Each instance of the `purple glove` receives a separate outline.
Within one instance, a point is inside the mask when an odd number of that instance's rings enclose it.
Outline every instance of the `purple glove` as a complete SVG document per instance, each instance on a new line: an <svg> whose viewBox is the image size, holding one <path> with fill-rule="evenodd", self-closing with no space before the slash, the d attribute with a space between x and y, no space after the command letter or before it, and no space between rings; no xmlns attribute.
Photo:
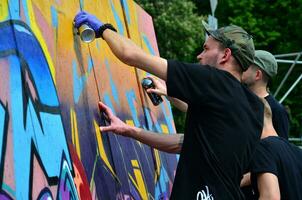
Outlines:
<svg viewBox="0 0 302 200"><path fill-rule="evenodd" d="M78 28L83 24L86 24L91 27L94 31L97 38L101 37L101 36L98 30L103 24L103 22L102 22L95 17L95 16L88 13L84 11L81 11L75 16L74 21L74 25L77 29Z"/></svg>

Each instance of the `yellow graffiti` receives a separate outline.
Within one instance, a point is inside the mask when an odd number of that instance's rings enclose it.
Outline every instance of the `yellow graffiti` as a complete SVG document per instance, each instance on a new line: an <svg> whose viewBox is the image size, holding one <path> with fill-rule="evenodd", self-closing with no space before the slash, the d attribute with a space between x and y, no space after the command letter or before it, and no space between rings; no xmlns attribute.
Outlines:
<svg viewBox="0 0 302 200"><path fill-rule="evenodd" d="M131 126L135 126L133 120L126 120L126 124L127 124Z"/></svg>
<svg viewBox="0 0 302 200"><path fill-rule="evenodd" d="M165 134L169 134L169 131L167 125L163 124L161 124L161 128L163 133Z"/></svg>
<svg viewBox="0 0 302 200"><path fill-rule="evenodd" d="M97 161L99 154L98 150L97 149L97 153L95 157L93 167L92 174L91 178L92 176L90 183L90 191L93 191L93 187L95 186L94 177L96 166Z"/></svg>
<svg viewBox="0 0 302 200"><path fill-rule="evenodd" d="M158 150L154 149L153 150L155 162L155 174L154 178L155 177L154 181L157 182L158 178L160 177L161 163L160 155ZM169 131L167 125L163 124L161 124L162 133L165 134L169 134Z"/></svg>
<svg viewBox="0 0 302 200"><path fill-rule="evenodd" d="M140 70L140 77L147 77L147 72L142 70ZM149 75L150 77L150 74Z"/></svg>
<svg viewBox="0 0 302 200"><path fill-rule="evenodd" d="M129 13L127 13L125 12L127 11L123 10L125 18L126 24L127 29L130 37L137 45L141 45L140 40L140 34L138 26L138 22L137 15L138 17L137 9L137 5L134 1L128 0L127 0L124 2L128 5L128 9ZM127 19L127 15L128 14L129 19L128 17Z"/></svg>
<svg viewBox="0 0 302 200"><path fill-rule="evenodd" d="M72 138L72 142L74 145L76 149L77 154L80 160L81 160L81 154L79 138L77 122L77 119L75 111L72 108L70 111L71 127Z"/></svg>
<svg viewBox="0 0 302 200"><path fill-rule="evenodd" d="M134 123L134 121L132 120L126 120L126 124L127 124L131 126L135 126ZM137 139L136 141L140 146L141 148L142 146L141 141L140 143Z"/></svg>
<svg viewBox="0 0 302 200"><path fill-rule="evenodd" d="M131 181L139 193L141 197L141 199L148 199L147 191L146 188L141 171L137 160L131 160L131 165L132 163L135 179L132 177L130 173L128 173L128 175Z"/></svg>
<svg viewBox="0 0 302 200"><path fill-rule="evenodd" d="M105 151L102 139L102 135L98 125L96 121L94 119L94 124L96 136L97 139L98 149L100 156L104 162L107 167L113 175L117 178L117 177L110 163Z"/></svg>
<svg viewBox="0 0 302 200"><path fill-rule="evenodd" d="M26 2L27 2L28 11L30 22L30 26L32 30L40 44L45 56L50 69L51 74L55 85L56 85L56 74L54 65L52 59L48 50L47 45L42 35L38 25L37 25L35 17L31 0L27 0Z"/></svg>
<svg viewBox="0 0 302 200"><path fill-rule="evenodd" d="M0 21L3 21L8 18L8 6L7 1L3 1L1 2L0 3Z"/></svg>
<svg viewBox="0 0 302 200"><path fill-rule="evenodd" d="M155 184L157 182L160 176L161 162L159 151L155 149L153 149L154 156L155 162L155 171L154 173L155 175L154 178L155 176L154 180Z"/></svg>

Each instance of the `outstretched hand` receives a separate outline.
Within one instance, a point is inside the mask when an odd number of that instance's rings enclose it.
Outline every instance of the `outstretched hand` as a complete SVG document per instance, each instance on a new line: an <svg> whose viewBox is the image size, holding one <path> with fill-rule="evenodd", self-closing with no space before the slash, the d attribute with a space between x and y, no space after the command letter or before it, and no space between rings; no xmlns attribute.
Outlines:
<svg viewBox="0 0 302 200"><path fill-rule="evenodd" d="M126 124L121 120L113 114L111 109L103 103L101 102L98 103L98 104L100 112L102 112L104 113L106 118L110 123L110 125L106 126L101 126L99 127L101 132L105 132L110 131L116 134L122 135L124 136L128 136L130 130L130 126Z"/></svg>
<svg viewBox="0 0 302 200"><path fill-rule="evenodd" d="M99 29L103 24L97 17L84 11L81 11L75 16L74 21L74 26L77 28L79 28L82 24L86 24L93 29L97 38L102 36L99 33Z"/></svg>
<svg viewBox="0 0 302 200"><path fill-rule="evenodd" d="M147 89L147 92L150 93L155 93L159 95L162 95L167 96L167 91L166 84L164 82L157 79L151 76L147 77L150 78L152 80L155 87L156 88L151 88Z"/></svg>

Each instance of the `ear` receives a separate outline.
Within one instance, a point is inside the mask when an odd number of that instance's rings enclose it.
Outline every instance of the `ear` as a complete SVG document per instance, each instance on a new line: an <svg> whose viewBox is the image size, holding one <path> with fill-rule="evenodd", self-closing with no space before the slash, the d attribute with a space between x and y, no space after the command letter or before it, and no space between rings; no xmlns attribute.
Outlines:
<svg viewBox="0 0 302 200"><path fill-rule="evenodd" d="M264 73L259 69L257 69L255 75L255 80L261 80L263 75L262 73Z"/></svg>
<svg viewBox="0 0 302 200"><path fill-rule="evenodd" d="M222 64L228 62L226 61L230 60L232 53L231 49L229 48L225 48L223 52L223 56L222 56L220 64L221 62Z"/></svg>

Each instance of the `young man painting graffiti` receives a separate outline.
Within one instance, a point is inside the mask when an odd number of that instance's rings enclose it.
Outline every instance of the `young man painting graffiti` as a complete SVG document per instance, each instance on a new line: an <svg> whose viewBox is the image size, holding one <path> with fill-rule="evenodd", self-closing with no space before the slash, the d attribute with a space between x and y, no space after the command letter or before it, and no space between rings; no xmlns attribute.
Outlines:
<svg viewBox="0 0 302 200"><path fill-rule="evenodd" d="M95 32L97 37L102 37L107 43L116 57L126 64L136 67L151 73L166 81L168 95L180 99L188 104L188 108L184 140L182 135L161 135L135 127L129 126L115 116L105 104L99 103L100 109L107 115L110 125L105 127L100 127L102 132L108 131L136 139L160 150L177 153L181 153L172 190L171 199L201 199L200 194L207 194L206 197L214 199L244 199L240 189L240 182L242 175L247 167L254 149L260 138L263 116L263 103L240 82L242 74L253 62L254 48L252 37L240 27L232 25L215 30L206 29L209 35L204 44L204 49L199 57L201 64L190 64L172 60L167 60L163 58L147 54L130 40L116 33L112 25L101 22L96 17L85 12L81 12L75 18L75 27L79 27L84 23L88 24Z"/></svg>
<svg viewBox="0 0 302 200"><path fill-rule="evenodd" d="M252 91L261 98L265 98L265 103L268 103L270 108L265 107L265 111L270 114L265 114L264 120L268 124L264 124L263 134L271 134L274 136L275 131L281 137L288 139L288 115L283 106L276 101L273 96L268 93L268 82L273 76L277 74L277 62L272 54L263 50L256 50L255 53L254 63L243 73L242 80L249 88ZM272 149L276 146L285 146L283 151L287 153L287 159L283 156L276 156L279 154L274 152L273 156L283 159L281 162L277 159L272 161L272 160L267 161L269 164L274 162L279 163L284 163L281 168L278 166L278 169L288 169L286 174L293 174L297 168L295 162L289 162L291 157L294 157L296 153L291 153L291 149L290 145L284 145L282 139L271 138L262 141L258 151L260 155L259 162L263 162L260 158L263 156L269 157L269 155L262 155L270 152L263 149L264 153L260 151L262 146L267 143L267 149ZM276 195L280 196L279 189L273 189L276 185L273 181L269 181L265 178L261 178L258 186L265 186L264 188L260 187L261 191L259 192L262 197L268 196L273 197ZM293 179L292 185L294 186L298 181L292 177L286 176L283 171L277 171L277 170L272 173L280 176L282 180L287 180L282 183L281 188L283 196L288 193L287 198L281 198L284 199L288 199L290 195L297 196L295 193L298 187L293 187L292 191L288 191L289 186L284 183L288 183L287 179ZM149 89L148 92L152 92L161 95L167 95L166 88L164 84L158 80L152 77L150 77L153 81L155 85L155 89ZM242 190L246 199L255 199L255 196L252 191L250 184L242 188ZM170 100L176 107L185 112L187 111L187 104L177 99L170 99ZM267 168L260 165L259 170L270 171L271 167L264 166ZM268 129L265 127L270 127L269 120L272 120L274 127ZM254 159L257 158L257 154L253 154L255 155ZM271 132L266 133L265 131L270 130ZM249 178L244 178L245 182ZM290 167L288 163L293 164ZM274 163L272 166L278 165ZM266 184L271 182L274 184ZM266 119L270 117L273 119ZM268 177L266 175L262 177ZM274 192L278 190L278 193Z"/></svg>

